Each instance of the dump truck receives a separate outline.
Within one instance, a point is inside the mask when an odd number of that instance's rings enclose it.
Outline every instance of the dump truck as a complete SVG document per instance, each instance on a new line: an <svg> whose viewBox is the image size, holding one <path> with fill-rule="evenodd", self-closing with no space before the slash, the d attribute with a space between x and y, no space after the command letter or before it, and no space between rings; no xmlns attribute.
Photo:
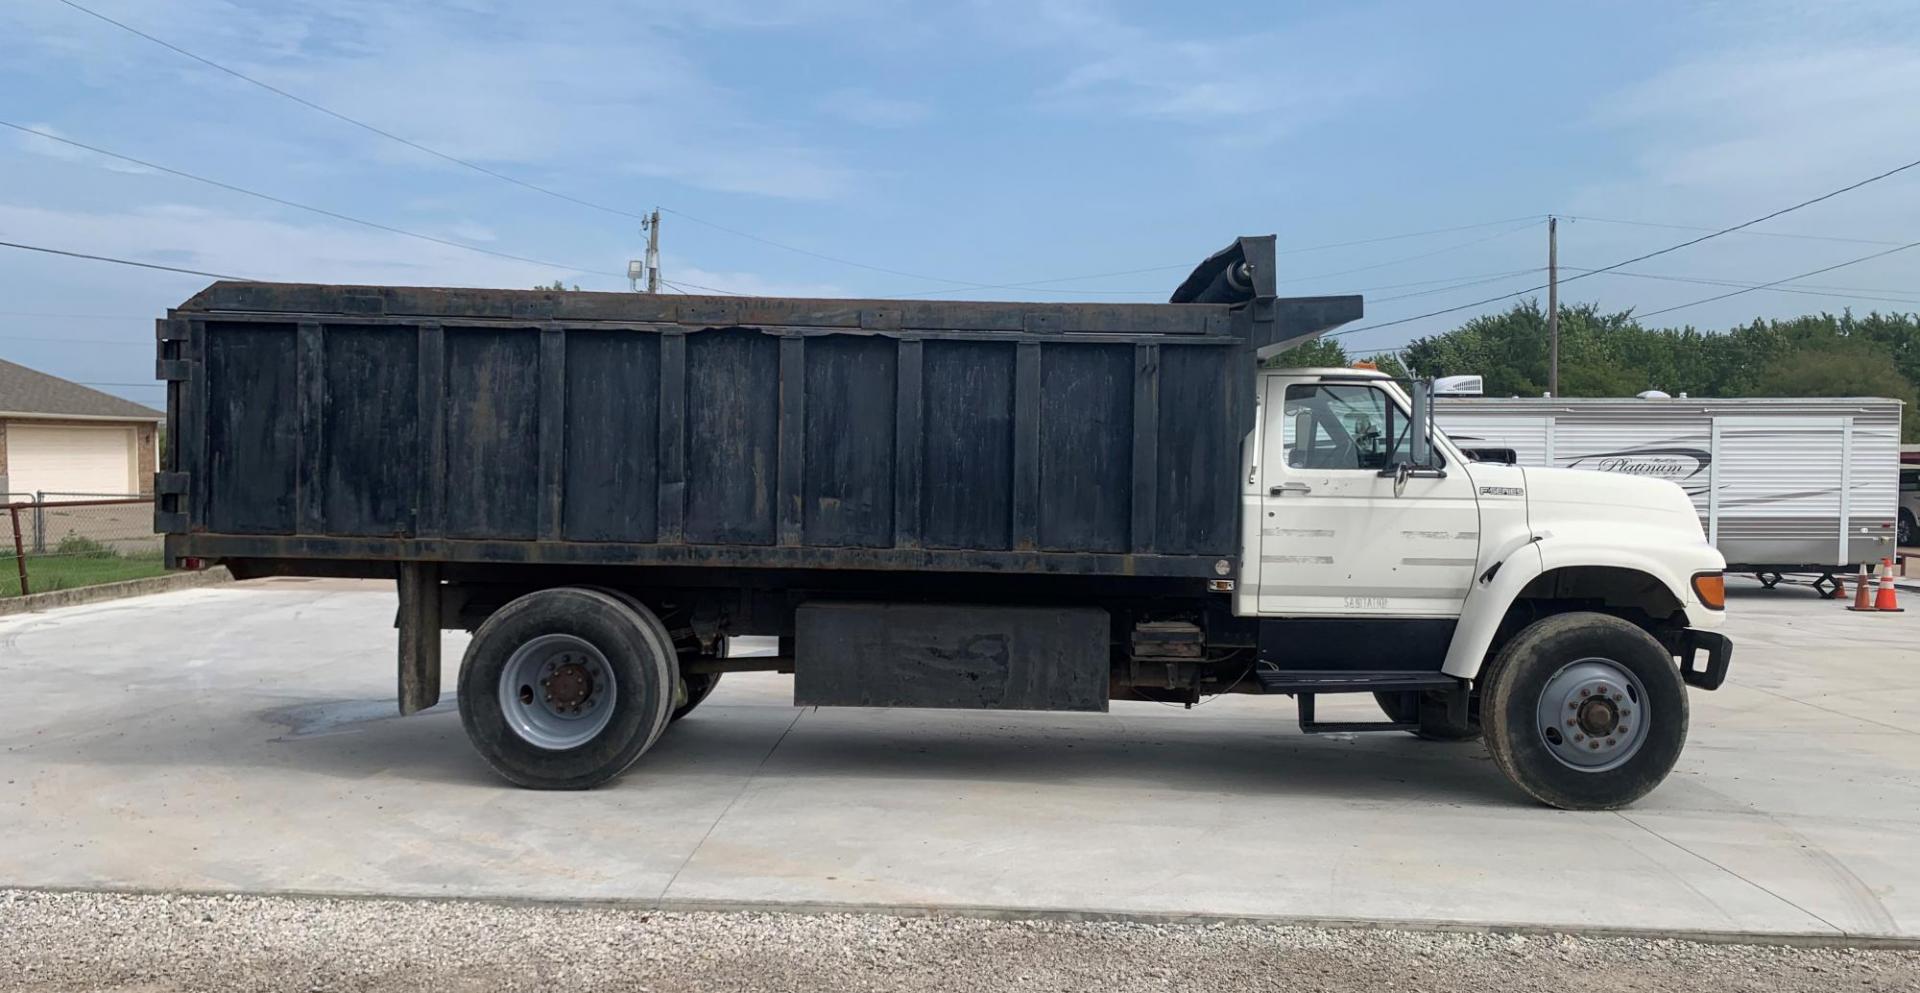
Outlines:
<svg viewBox="0 0 1920 993"><path fill-rule="evenodd" d="M1360 296L1278 297L1273 237L1245 237L1201 262L1163 305L854 300L216 282L158 320L158 377L168 384L167 435L154 512L171 567L224 565L237 576L334 576L396 581L398 710L417 713L441 699L441 631L470 630L456 700L471 745L506 780L527 788L586 789L616 778L735 671L790 672L796 705L1104 712L1115 699L1188 705L1220 692L1291 698L1305 732L1397 731L1435 740L1482 738L1496 765L1528 796L1562 808L1617 808L1652 790L1676 764L1687 731L1687 688L1716 689L1729 669L1721 559L1680 486L1654 479L1472 462L1434 426L1431 384L1360 369L1265 368L1262 361L1362 316ZM1371 695L1378 720L1320 720L1315 704L1330 693ZM772 657L729 657L730 638L777 637Z"/></svg>

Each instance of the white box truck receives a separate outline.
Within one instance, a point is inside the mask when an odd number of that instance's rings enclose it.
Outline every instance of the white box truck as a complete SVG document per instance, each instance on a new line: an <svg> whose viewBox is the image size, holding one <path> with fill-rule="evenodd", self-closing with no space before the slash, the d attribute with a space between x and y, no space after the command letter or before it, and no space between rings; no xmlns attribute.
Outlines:
<svg viewBox="0 0 1920 993"><path fill-rule="evenodd" d="M1895 555L1901 401L1881 398L1773 398L1703 399L1655 395L1635 398L1532 398L1442 397L1436 400L1437 424L1463 449L1482 459L1532 466L1584 469L1674 481L1690 495L1707 535L1726 557L1729 570L1757 573L1770 586L1785 572L1813 572L1823 578Z"/></svg>

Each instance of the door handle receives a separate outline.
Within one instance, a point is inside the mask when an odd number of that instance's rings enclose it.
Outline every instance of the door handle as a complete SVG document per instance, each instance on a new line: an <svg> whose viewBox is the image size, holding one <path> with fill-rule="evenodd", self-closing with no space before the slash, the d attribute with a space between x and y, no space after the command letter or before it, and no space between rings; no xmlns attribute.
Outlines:
<svg viewBox="0 0 1920 993"><path fill-rule="evenodd" d="M1269 487L1269 496L1280 496L1289 492L1304 493L1310 493L1312 489L1309 484L1298 482L1290 482Z"/></svg>

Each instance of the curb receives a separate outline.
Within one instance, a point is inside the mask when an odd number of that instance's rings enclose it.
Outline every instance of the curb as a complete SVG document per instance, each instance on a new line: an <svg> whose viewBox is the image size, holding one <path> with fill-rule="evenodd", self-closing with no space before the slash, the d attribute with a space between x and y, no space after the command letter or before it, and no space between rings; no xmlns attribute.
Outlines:
<svg viewBox="0 0 1920 993"><path fill-rule="evenodd" d="M1331 916L1102 909L1071 909L998 905L770 900L725 900L690 898L566 898L469 894L373 893L294 889L236 890L99 885L69 886L12 885L0 882L0 892L102 895L116 897L173 896L331 902L452 904L565 910L699 914L781 914L801 916L849 915L1018 922L1101 922L1149 925L1290 927L1326 930L1379 930L1421 933L1680 941L1712 945L1850 950L1920 951L1920 937L1838 931L1758 931L1426 919L1364 918Z"/></svg>
<svg viewBox="0 0 1920 993"><path fill-rule="evenodd" d="M43 611L58 608L176 591L232 582L233 576L223 565L202 571L171 573L167 575L11 597L0 600L0 616Z"/></svg>

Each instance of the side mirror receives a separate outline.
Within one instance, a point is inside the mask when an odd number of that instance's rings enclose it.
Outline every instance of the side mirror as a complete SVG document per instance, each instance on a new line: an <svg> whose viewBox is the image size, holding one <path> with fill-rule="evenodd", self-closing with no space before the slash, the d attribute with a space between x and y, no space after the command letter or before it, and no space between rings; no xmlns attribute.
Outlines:
<svg viewBox="0 0 1920 993"><path fill-rule="evenodd" d="M1433 428L1432 401L1432 380L1423 378L1413 380L1411 387L1411 434L1409 446L1409 462L1413 468L1434 468L1430 439Z"/></svg>

